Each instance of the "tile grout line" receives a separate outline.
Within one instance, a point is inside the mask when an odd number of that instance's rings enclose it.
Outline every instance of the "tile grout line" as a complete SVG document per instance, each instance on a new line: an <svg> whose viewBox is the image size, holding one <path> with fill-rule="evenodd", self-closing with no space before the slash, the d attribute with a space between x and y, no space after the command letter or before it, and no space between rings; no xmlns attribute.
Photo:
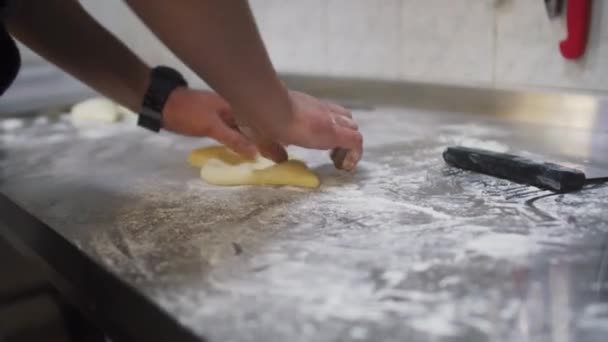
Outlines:
<svg viewBox="0 0 608 342"><path fill-rule="evenodd" d="M498 36L497 29L498 24L497 20L498 16L497 12L498 10L496 2L492 4L492 12L493 18L492 33L493 37L492 44L492 69L491 82L494 89L497 85L496 75L497 71L497 54Z"/></svg>
<svg viewBox="0 0 608 342"><path fill-rule="evenodd" d="M397 72L398 76L395 78L401 80L405 80L405 74L403 65L405 57L404 50L404 37L405 39L404 30L404 17L403 10L404 6L403 1L405 0L399 0L399 4L398 8L399 18L398 33L399 37L398 42L398 59L399 61L398 66L399 70Z"/></svg>
<svg viewBox="0 0 608 342"><path fill-rule="evenodd" d="M329 47L330 41L329 22L330 18L329 13L329 1L323 1L324 7L323 23L324 29L324 43L323 47L324 51L323 52L324 58L323 73L330 74L330 64Z"/></svg>

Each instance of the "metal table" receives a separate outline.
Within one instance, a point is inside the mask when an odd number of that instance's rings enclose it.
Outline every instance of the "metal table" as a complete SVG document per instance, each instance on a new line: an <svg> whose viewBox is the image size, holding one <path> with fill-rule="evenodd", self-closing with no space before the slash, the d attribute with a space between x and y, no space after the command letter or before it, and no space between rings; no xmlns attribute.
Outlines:
<svg viewBox="0 0 608 342"><path fill-rule="evenodd" d="M28 121L2 133L1 184L2 233L47 262L57 282L85 312L94 317L115 339L241 341L604 341L608 330L606 247L608 228L608 186L594 185L578 193L558 194L482 175L452 169L443 163L440 152L448 145L459 144L525 153L524 147L535 144L548 152L587 149L590 160L608 152L607 135L602 115L594 116L592 126L523 124L502 116L391 106L374 106L353 110L366 139L365 156L358 170L351 174L335 171L324 152L290 149L320 175L322 187L314 191L290 188L216 187L205 184L185 161L190 150L212 142L163 134L153 135L125 123L89 130L75 130L65 119Z"/></svg>

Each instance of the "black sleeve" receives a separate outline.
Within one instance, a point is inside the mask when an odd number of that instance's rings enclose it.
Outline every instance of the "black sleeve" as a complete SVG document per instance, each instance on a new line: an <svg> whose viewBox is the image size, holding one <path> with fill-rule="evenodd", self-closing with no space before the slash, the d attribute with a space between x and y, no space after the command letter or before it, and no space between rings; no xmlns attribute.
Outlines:
<svg viewBox="0 0 608 342"><path fill-rule="evenodd" d="M0 95L2 95L14 80L20 67L21 62L19 52L13 39L8 33L4 25L4 20L14 8L13 1L5 0L0 0L0 51L3 51L0 54Z"/></svg>
<svg viewBox="0 0 608 342"><path fill-rule="evenodd" d="M0 21L2 21L6 19L16 8L16 1L18 0L0 0Z"/></svg>

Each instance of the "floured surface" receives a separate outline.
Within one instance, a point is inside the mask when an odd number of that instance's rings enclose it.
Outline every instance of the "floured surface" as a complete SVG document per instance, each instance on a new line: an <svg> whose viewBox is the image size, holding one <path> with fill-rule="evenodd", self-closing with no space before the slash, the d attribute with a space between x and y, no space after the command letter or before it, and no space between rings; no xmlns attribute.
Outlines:
<svg viewBox="0 0 608 342"><path fill-rule="evenodd" d="M305 161L320 177L323 185L314 191L291 188L218 187L201 183L196 170L183 163L189 152L200 145L202 140L180 138L166 134L156 135L121 124L98 131L75 132L62 121L40 125L29 124L4 131L1 190L148 296L193 331L214 341L522 341L552 341L556 335L584 342L603 341L608 317L599 296L607 286L597 274L608 225L608 187L598 186L577 194L560 195L446 167L440 153L448 144L466 144L474 147L507 149L517 142L510 129L475 117L384 108L371 112L355 112L367 141L364 158L355 174L336 172L326 154L292 148L291 153ZM32 139L44 130L61 138L42 144Z"/></svg>

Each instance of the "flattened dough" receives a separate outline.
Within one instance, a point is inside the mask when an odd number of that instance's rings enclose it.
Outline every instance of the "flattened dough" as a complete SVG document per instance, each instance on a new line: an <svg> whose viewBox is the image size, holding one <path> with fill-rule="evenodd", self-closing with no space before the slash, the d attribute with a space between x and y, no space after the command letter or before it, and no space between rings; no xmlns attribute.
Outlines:
<svg viewBox="0 0 608 342"><path fill-rule="evenodd" d="M211 184L228 186L237 185L286 185L311 188L317 188L320 183L319 179L303 162L293 159L277 164L265 158L259 157L255 160L248 160L222 146L214 146L193 150L188 159L191 165L201 168L200 177Z"/></svg>

